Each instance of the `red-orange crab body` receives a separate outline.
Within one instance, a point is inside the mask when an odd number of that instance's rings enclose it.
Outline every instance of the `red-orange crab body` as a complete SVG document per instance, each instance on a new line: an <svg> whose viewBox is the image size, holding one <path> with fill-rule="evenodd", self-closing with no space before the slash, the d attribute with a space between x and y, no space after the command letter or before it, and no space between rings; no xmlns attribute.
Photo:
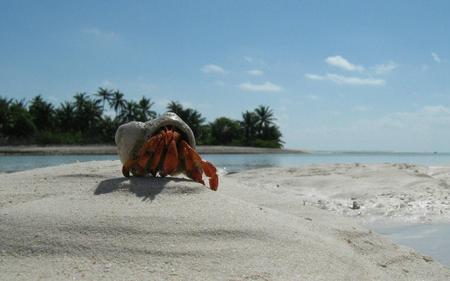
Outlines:
<svg viewBox="0 0 450 281"><path fill-rule="evenodd" d="M192 130L186 131L185 126L176 127L171 122L165 126L155 128L155 124L160 125L164 123L159 124L158 121L148 124L154 130L148 130L152 133L142 145L134 157L126 160L122 169L123 176L129 177L130 173L137 176L144 176L148 174L163 176L174 175L183 172L190 178L197 182L204 184L203 177L203 173L209 178L209 185L212 190L217 190L218 186L218 178L215 167L209 162L202 159L195 150L188 142L193 142ZM174 118L173 113L162 115L162 118Z"/></svg>

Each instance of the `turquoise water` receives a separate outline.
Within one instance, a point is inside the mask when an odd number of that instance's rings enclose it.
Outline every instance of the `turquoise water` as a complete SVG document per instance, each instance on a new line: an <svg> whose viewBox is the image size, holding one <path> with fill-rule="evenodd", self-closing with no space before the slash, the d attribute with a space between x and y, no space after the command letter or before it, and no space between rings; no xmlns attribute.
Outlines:
<svg viewBox="0 0 450 281"><path fill-rule="evenodd" d="M351 152L318 152L310 154L254 154L250 155L238 154L211 154L203 155L203 158L212 162L219 168L224 168L229 172L239 171L253 168L268 167L294 167L315 164L350 163L407 163L427 165L450 165L450 153L389 153ZM0 156L0 172L11 172L42 167L58 165L62 164L95 160L115 160L119 158L115 155L10 155L5 156Z"/></svg>

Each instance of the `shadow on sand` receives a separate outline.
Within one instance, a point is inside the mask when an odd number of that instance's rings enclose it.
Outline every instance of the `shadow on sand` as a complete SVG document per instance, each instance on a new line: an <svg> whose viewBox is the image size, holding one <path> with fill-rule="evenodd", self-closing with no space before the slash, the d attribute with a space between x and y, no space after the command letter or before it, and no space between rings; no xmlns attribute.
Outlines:
<svg viewBox="0 0 450 281"><path fill-rule="evenodd" d="M163 191L168 185L169 182L193 182L190 180L182 178L168 177L163 178L157 177L158 178L150 177L131 177L129 178L122 177L116 178L108 179L101 181L94 192L94 195L97 195L109 193L120 190L124 191L128 190L129 192L133 193L138 197L143 197L143 202L149 199L153 201L157 195Z"/></svg>

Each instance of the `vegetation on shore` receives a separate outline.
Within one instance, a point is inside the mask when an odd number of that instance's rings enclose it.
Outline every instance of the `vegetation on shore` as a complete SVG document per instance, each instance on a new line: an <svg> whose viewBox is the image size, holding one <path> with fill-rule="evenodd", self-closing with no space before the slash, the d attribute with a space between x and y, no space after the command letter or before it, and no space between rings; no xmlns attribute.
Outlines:
<svg viewBox="0 0 450 281"><path fill-rule="evenodd" d="M99 88L95 94L79 93L74 95L73 100L63 102L58 107L43 99L40 94L29 101L0 97L0 144L84 144L113 143L116 128L127 121L147 121L157 117L158 113L151 109L154 104L151 99L144 96L138 101L126 100L123 93L118 90ZM175 112L192 128L198 144L211 145L235 145L280 148L283 144L281 132L274 122L276 119L272 110L267 106L261 105L252 111L242 112L242 120L235 120L225 117L220 117L211 122L207 122L200 112L192 108L185 107L177 101L170 101L167 106L167 111Z"/></svg>

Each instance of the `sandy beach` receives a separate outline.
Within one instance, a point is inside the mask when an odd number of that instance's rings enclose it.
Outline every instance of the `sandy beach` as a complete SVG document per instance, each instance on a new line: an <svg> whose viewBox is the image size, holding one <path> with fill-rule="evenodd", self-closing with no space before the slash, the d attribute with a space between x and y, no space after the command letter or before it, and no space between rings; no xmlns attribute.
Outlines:
<svg viewBox="0 0 450 281"><path fill-rule="evenodd" d="M313 165L300 168L275 168L251 170L240 174L236 174L237 182L243 185L254 185L254 178L258 179L258 190L272 192L269 198L273 199L273 194L288 194L292 201L305 205L331 211L338 214L351 217L364 224L391 225L425 223L450 223L450 167L426 166L402 163L398 164L387 164L349 164ZM229 176L234 179L234 174Z"/></svg>
<svg viewBox="0 0 450 281"><path fill-rule="evenodd" d="M298 168L280 168L260 169L220 176L220 189L215 192L184 178L123 178L120 173L120 161L92 161L58 166L0 175L0 280L276 280L450 280L450 270L429 257L398 245L366 228L361 224L377 221L406 222L428 220L441 221L448 217L448 182L450 168L384 164L370 165L329 165Z"/></svg>
<svg viewBox="0 0 450 281"><path fill-rule="evenodd" d="M25 146L0 146L0 155L71 155L82 154L113 155L117 155L117 149L115 145L77 145L43 146L38 146L29 145ZM201 154L262 154L260 153L269 154L296 154L309 153L305 150L291 149L263 148L234 146L221 146L201 145L196 147L196 150Z"/></svg>

